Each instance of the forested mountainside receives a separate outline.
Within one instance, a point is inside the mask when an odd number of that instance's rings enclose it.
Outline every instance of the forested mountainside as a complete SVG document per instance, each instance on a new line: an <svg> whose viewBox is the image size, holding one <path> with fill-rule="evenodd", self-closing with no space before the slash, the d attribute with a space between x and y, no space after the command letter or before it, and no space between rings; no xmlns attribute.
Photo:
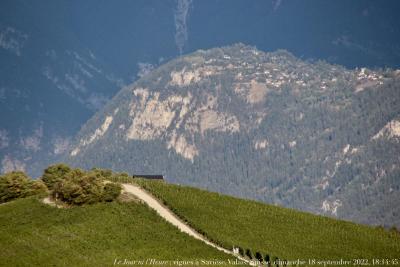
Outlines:
<svg viewBox="0 0 400 267"><path fill-rule="evenodd" d="M264 51L274 51L278 49L287 49L296 56L304 58L322 59L351 68L358 67L400 67L400 20L396 12L400 7L400 2L393 0L382 3L373 0L333 1L329 2L314 0L305 2L268 0L250 1L245 0L231 1L172 0L158 1L106 1L88 0L84 2L76 0L43 0L38 3L27 0L1 0L0 8L0 175L15 170L24 171L37 178L48 164L59 161L62 154L69 149L73 138L85 122L118 92L120 88L135 81L151 70L180 55L190 53L199 49L206 49L241 42L253 45Z"/></svg>
<svg viewBox="0 0 400 267"><path fill-rule="evenodd" d="M265 53L249 46L239 44L231 46L199 51L168 62L143 77L133 84L124 88L83 126L66 157L66 161L80 167L89 168L95 166L134 173L164 173L170 182L193 185L211 190L364 223L387 225L400 225L400 117L400 71L391 70L351 69L322 62L302 61L283 49L272 53Z"/></svg>

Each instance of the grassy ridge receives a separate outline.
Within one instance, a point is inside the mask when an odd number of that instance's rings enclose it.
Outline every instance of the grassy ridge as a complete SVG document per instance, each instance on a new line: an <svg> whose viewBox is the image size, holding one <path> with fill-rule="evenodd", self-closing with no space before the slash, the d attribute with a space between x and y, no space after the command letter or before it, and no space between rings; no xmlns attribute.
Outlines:
<svg viewBox="0 0 400 267"><path fill-rule="evenodd" d="M141 260L151 258L161 260L227 259L232 258L182 233L162 219L153 211L144 205L133 202L129 203L105 203L65 209L59 209L48 206L33 198L27 198L0 205L0 266L113 266L115 259Z"/></svg>
<svg viewBox="0 0 400 267"><path fill-rule="evenodd" d="M136 180L139 184L159 198L182 218L189 222L192 226L204 233L211 239L216 240L224 246L230 248L234 245L268 253L273 256L290 260L315 258L323 260L334 259L345 259L400 258L400 236L396 233L390 233L384 230L310 214L251 201L243 200L193 188L174 185L156 181Z"/></svg>

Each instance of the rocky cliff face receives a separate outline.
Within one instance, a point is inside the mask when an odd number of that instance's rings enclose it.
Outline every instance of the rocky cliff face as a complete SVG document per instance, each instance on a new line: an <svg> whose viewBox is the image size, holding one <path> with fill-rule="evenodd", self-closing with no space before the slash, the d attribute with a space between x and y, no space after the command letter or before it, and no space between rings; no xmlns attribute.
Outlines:
<svg viewBox="0 0 400 267"><path fill-rule="evenodd" d="M363 68L352 70L322 62L303 62L284 50L268 54L249 46L235 45L227 47L196 52L169 62L143 77L132 85L126 87L82 128L66 159L73 164L87 168L98 166L136 173L164 173L169 181L194 185L217 191L366 223L400 225L399 177L400 173L400 93L400 72L388 70L375 71Z"/></svg>

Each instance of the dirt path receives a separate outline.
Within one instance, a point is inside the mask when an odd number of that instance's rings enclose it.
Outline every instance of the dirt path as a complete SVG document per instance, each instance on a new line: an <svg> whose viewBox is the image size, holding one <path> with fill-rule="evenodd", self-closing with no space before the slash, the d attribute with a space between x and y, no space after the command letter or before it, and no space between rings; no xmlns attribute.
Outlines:
<svg viewBox="0 0 400 267"><path fill-rule="evenodd" d="M63 206L59 205L57 205L55 201L54 201L49 197L44 198L42 201L45 205L46 204L52 206L52 207L63 208Z"/></svg>
<svg viewBox="0 0 400 267"><path fill-rule="evenodd" d="M48 197L47 197L42 200L44 204L46 204L52 206L56 206L56 204Z"/></svg>
<svg viewBox="0 0 400 267"><path fill-rule="evenodd" d="M183 232L213 247L218 250L235 257L242 261L243 261L253 266L257 266L258 265L244 258L239 255L235 254L231 251L221 247L213 243L208 240L203 236L187 225L180 219L171 211L160 203L158 200L143 189L138 186L131 184L122 184L123 188L125 191L134 195L138 198L145 202L149 207L153 209L162 217L171 224L175 226Z"/></svg>

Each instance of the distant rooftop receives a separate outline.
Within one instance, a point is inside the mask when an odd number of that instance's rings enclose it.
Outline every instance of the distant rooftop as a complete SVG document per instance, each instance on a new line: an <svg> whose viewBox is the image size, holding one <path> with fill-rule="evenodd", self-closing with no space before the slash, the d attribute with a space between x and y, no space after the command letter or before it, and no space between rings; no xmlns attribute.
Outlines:
<svg viewBox="0 0 400 267"><path fill-rule="evenodd" d="M164 180L164 175L159 174L153 175L139 174L135 174L131 176L134 178L142 178L149 179L160 180Z"/></svg>

